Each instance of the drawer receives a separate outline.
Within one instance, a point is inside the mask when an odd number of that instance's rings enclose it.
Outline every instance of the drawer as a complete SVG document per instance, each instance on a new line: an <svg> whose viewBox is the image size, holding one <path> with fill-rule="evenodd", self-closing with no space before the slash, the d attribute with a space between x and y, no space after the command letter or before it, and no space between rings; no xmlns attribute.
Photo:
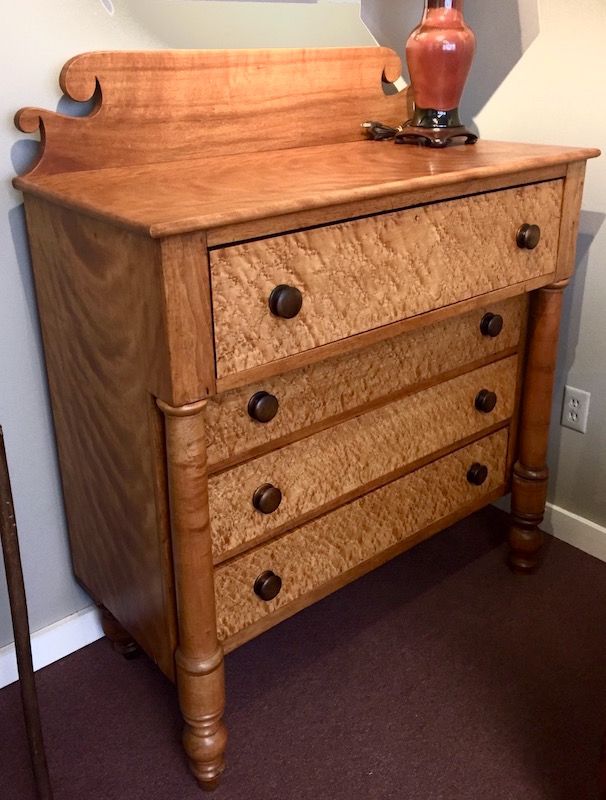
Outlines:
<svg viewBox="0 0 606 800"><path fill-rule="evenodd" d="M501 430L362 497L328 514L215 569L218 634L224 640L270 615L281 611L280 618L288 615L288 605L293 604L292 613L307 604L304 599L307 594L311 602L334 587L331 582L346 583L348 571L352 579L364 571L360 566L369 561L368 569L377 565L370 560L409 539L415 539L415 534L460 510L472 508L504 484L508 432ZM253 589L257 576L270 570L282 579L282 588L276 598L267 602L257 596ZM471 484L467 477L471 464L483 464L489 469L486 481L480 486Z"/></svg>
<svg viewBox="0 0 606 800"><path fill-rule="evenodd" d="M459 370L474 361L487 358L518 345L527 310L527 295L520 296L475 310L378 343L362 350L324 361L245 387L227 392L209 400L206 407L207 457L210 468L231 464L243 456L302 430L326 425L390 395L395 395L450 371ZM268 402L277 403L277 412L270 421L260 422L252 418L248 411L250 400L265 399L258 407L266 411ZM483 335L480 329L481 321L489 314L502 316L503 328L497 336Z"/></svg>
<svg viewBox="0 0 606 800"><path fill-rule="evenodd" d="M512 356L381 407L210 478L208 484L213 553L215 561L256 540L264 539L329 506L334 505L394 477L406 467L489 427L507 420L513 415L518 358ZM481 390L496 392L496 406L490 411L480 411L474 405ZM254 496L267 502L271 513L264 513L253 506ZM275 498L275 489L282 493L280 505L272 512L269 501Z"/></svg>
<svg viewBox="0 0 606 800"><path fill-rule="evenodd" d="M210 250L210 263L217 374L220 378L450 304L555 272L563 181L549 182L452 200ZM294 318L286 319L270 313L269 296L277 286L292 286L302 294L302 308ZM535 250L521 249L516 242L517 230L526 222L541 226L541 239Z"/></svg>

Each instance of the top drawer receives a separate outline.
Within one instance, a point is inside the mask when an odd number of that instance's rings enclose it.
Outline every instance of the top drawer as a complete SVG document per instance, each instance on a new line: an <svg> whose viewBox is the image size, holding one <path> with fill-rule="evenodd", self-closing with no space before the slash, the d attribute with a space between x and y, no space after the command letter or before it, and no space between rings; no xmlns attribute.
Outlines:
<svg viewBox="0 0 606 800"><path fill-rule="evenodd" d="M220 378L346 337L555 271L563 183L559 180L448 201L215 249L210 254L217 374ZM269 296L278 285L294 286L302 295L302 308L294 318L286 319L270 313ZM541 227L541 240L534 250L518 248L515 233L527 222Z"/></svg>

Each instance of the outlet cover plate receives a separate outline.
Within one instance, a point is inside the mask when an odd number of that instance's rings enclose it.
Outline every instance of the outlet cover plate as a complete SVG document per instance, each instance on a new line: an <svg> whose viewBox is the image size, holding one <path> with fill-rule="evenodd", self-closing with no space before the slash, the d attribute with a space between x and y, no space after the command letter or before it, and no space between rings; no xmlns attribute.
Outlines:
<svg viewBox="0 0 606 800"><path fill-rule="evenodd" d="M564 390L564 394L561 419L561 425L582 433L586 433L588 420L590 401L591 396L589 392L566 385Z"/></svg>

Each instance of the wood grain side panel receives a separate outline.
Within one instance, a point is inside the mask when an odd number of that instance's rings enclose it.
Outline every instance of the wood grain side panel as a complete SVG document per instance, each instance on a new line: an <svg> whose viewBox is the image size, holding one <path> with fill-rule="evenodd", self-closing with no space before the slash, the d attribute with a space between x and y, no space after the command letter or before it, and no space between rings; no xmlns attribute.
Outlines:
<svg viewBox="0 0 606 800"><path fill-rule="evenodd" d="M209 399L206 408L208 462L210 466L231 461L247 452L280 439L296 431L301 431L364 406L471 363L517 346L521 327L527 311L527 296L523 295L376 344L361 351L331 359L236 390ZM248 399L258 391L267 391L279 400L278 415L268 423L258 423L247 414ZM503 316L504 324L501 334L494 338L480 334L480 322L487 311Z"/></svg>
<svg viewBox="0 0 606 800"><path fill-rule="evenodd" d="M503 430L456 452L253 551L215 570L215 587L217 606L217 626L220 639L226 639L260 619L280 610L339 575L412 535L429 524L453 513L457 508L491 492L503 483L507 448L507 431ZM271 602L264 602L253 593L254 580L265 570L271 570L282 577L283 585L280 594ZM482 487L473 486L465 479L469 466L478 460L489 466L489 477Z"/></svg>
<svg viewBox="0 0 606 800"><path fill-rule="evenodd" d="M161 318L153 313L160 306L159 290L153 279L160 274L160 259L155 243L31 198L26 198L26 210L71 545L75 573L97 601L101 601L167 674L172 676L176 629L165 493L161 423L149 389L158 377L153 356L162 350L163 336Z"/></svg>
<svg viewBox="0 0 606 800"><path fill-rule="evenodd" d="M217 559L221 554L293 523L300 517L333 501L385 476L386 481L392 473L446 446L512 417L513 412L518 358L514 356L463 375L340 424L215 476L209 478L209 502L214 555ZM267 482L282 490L282 502L274 513L267 515L255 510L251 501L255 489ZM481 388L497 392L497 407L488 414L475 410L474 400Z"/></svg>
<svg viewBox="0 0 606 800"><path fill-rule="evenodd" d="M561 180L434 204L214 250L210 255L218 378L381 326L555 271L562 192ZM286 320L271 315L267 301L273 288L281 283L297 287L303 294L303 310L293 319ZM542 227L541 245L532 251L519 249L515 239L519 226L530 219Z"/></svg>

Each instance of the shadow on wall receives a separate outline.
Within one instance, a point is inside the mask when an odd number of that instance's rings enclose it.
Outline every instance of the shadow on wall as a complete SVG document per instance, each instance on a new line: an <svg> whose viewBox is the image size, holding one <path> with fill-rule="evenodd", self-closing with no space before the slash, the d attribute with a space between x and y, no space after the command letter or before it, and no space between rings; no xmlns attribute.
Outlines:
<svg viewBox="0 0 606 800"><path fill-rule="evenodd" d="M550 492L554 493L558 484L559 470L562 465L560 454L562 446L562 429L559 423L564 388L574 364L579 338L583 304L585 300L587 273L590 256L590 248L606 219L606 214L597 212L581 210L579 232L577 241L576 268L574 279L565 291L563 302L558 356L552 407L552 423L550 428L549 461L551 475ZM593 470L579 470L577 476L571 469L569 477L582 483L578 490L581 496L597 498L603 496L603 467L595 462ZM592 442L592 452L606 454L606 429L595 426L592 430L592 436L597 437L603 441ZM603 375L593 375L595 386L586 386L595 391L604 381ZM593 482L594 486L588 486L588 481Z"/></svg>
<svg viewBox="0 0 606 800"><path fill-rule="evenodd" d="M35 331L36 355L40 370L44 371L44 361L42 351L42 344L38 318L32 271L30 264L30 254L26 228L25 214L23 203L8 211L8 221L19 271L24 296L26 300L30 328ZM24 144L38 144L34 142L28 142Z"/></svg>
<svg viewBox="0 0 606 800"><path fill-rule="evenodd" d="M479 113L539 33L538 0L511 0L505 3L486 3L486 0L465 0L465 18L477 36L477 51L461 105L463 116L468 123ZM400 54L406 73L405 44L409 34L420 21L423 8L422 0L399 2L392 0L361 0L362 19L379 44L390 47Z"/></svg>
<svg viewBox="0 0 606 800"><path fill-rule="evenodd" d="M558 358L558 370L565 376L573 366L575 359L575 353L579 338L579 330L582 306L584 301L585 288L590 248L606 219L606 214L592 211L582 210L580 216L576 256L576 269L574 279L564 294L564 299L560 332L560 352Z"/></svg>

